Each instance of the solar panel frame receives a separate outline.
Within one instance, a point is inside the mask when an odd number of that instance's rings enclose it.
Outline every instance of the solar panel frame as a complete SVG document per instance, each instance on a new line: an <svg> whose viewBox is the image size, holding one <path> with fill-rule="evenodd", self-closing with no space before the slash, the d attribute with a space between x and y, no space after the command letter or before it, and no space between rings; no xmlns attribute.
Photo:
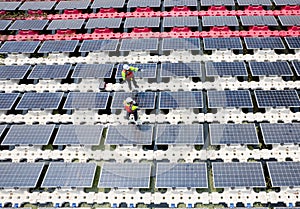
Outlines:
<svg viewBox="0 0 300 209"><path fill-rule="evenodd" d="M202 91L179 91L175 92L165 91L161 91L159 95L159 109L163 109L192 108L203 108L203 98Z"/></svg>
<svg viewBox="0 0 300 209"><path fill-rule="evenodd" d="M287 162L267 162L267 166L269 173L271 181L272 187L299 187L300 185L300 179L299 175L300 171L300 163L298 162L294 162L291 161Z"/></svg>
<svg viewBox="0 0 300 209"><path fill-rule="evenodd" d="M167 7L182 6L192 6L196 7L197 5L197 0L164 0L163 5L163 7Z"/></svg>
<svg viewBox="0 0 300 209"><path fill-rule="evenodd" d="M113 39L109 40L83 40L83 41L80 47L79 52L92 52L109 51L116 51L118 46L119 40L115 39L116 40Z"/></svg>
<svg viewBox="0 0 300 209"><path fill-rule="evenodd" d="M28 110L43 109L47 110L48 109L56 109L58 108L60 103L63 96L63 93L61 92L49 93L50 92L39 93L27 92L29 93L24 93L21 99L15 109L18 110Z"/></svg>
<svg viewBox="0 0 300 209"><path fill-rule="evenodd" d="M48 20L15 20L12 25L7 29L10 30L43 30L47 24L48 22Z"/></svg>
<svg viewBox="0 0 300 209"><path fill-rule="evenodd" d="M201 6L235 6L235 4L234 0L201 0Z"/></svg>
<svg viewBox="0 0 300 209"><path fill-rule="evenodd" d="M202 19L202 23L203 27L216 26L239 26L239 24L238 20L236 16L203 16Z"/></svg>
<svg viewBox="0 0 300 209"><path fill-rule="evenodd" d="M2 45L0 49L0 53L34 53L41 42L39 41L5 41L3 45Z"/></svg>
<svg viewBox="0 0 300 209"><path fill-rule="evenodd" d="M298 76L300 76L300 62L299 61L295 62L297 61L292 61L292 64L294 68L297 75Z"/></svg>
<svg viewBox="0 0 300 209"><path fill-rule="evenodd" d="M45 188L53 188L57 187L62 188L70 188L74 187L79 188L85 188L92 187L93 181L95 176L97 164L95 163L71 163L55 162L51 162L48 168L42 183L41 187Z"/></svg>
<svg viewBox="0 0 300 209"><path fill-rule="evenodd" d="M2 31L6 30L6 29L10 24L12 21L13 20L0 20L0 31Z"/></svg>
<svg viewBox="0 0 300 209"><path fill-rule="evenodd" d="M150 28L159 27L160 23L160 17L128 17L125 19L124 28Z"/></svg>
<svg viewBox="0 0 300 209"><path fill-rule="evenodd" d="M85 26L85 29L104 28L120 28L120 26L122 22L122 18L90 18L87 22Z"/></svg>
<svg viewBox="0 0 300 209"><path fill-rule="evenodd" d="M284 37L285 40L287 44L289 49L300 49L300 37Z"/></svg>
<svg viewBox="0 0 300 209"><path fill-rule="evenodd" d="M275 62L249 62L249 65L251 73L254 76L293 76L293 73L289 65L286 61L281 62L279 61Z"/></svg>
<svg viewBox="0 0 300 209"><path fill-rule="evenodd" d="M300 138L299 140L300 130L300 124L298 123L261 123L260 126L263 138L265 144L300 144Z"/></svg>
<svg viewBox="0 0 300 209"><path fill-rule="evenodd" d="M299 5L300 3L300 1L298 0L273 0L273 2L274 2L276 6L280 6L291 5Z"/></svg>
<svg viewBox="0 0 300 209"><path fill-rule="evenodd" d="M114 1L110 0L94 0L91 6L92 9L103 8L123 8L125 3L125 0L112 0Z"/></svg>
<svg viewBox="0 0 300 209"><path fill-rule="evenodd" d="M150 184L151 164L149 163L110 163L104 162L102 168L101 166L101 171L100 178L98 184L98 188L149 188Z"/></svg>
<svg viewBox="0 0 300 209"><path fill-rule="evenodd" d="M0 65L0 80L9 79L23 79L31 67L30 65Z"/></svg>
<svg viewBox="0 0 300 209"><path fill-rule="evenodd" d="M246 90L226 90L222 91L210 90L208 92L207 90L208 103L208 107L211 108L238 108L253 108L253 103L251 99L250 91Z"/></svg>
<svg viewBox="0 0 300 209"><path fill-rule="evenodd" d="M208 184L207 169L206 163L157 163L155 188L160 188L208 188Z"/></svg>
<svg viewBox="0 0 300 209"><path fill-rule="evenodd" d="M215 188L221 188L244 187L249 187L253 188L253 187L257 188L266 187L266 185L263 171L262 164L258 162L232 162L228 163L220 162L213 162L212 165L213 180Z"/></svg>
<svg viewBox="0 0 300 209"><path fill-rule="evenodd" d="M207 50L225 49L243 49L243 48L240 37L239 39L238 37L235 38L203 38L204 45L204 49Z"/></svg>
<svg viewBox="0 0 300 209"><path fill-rule="evenodd" d="M7 134L1 144L2 145L14 145L12 146L19 145L46 145L49 143L50 139L55 127L55 125L12 125L9 130Z"/></svg>
<svg viewBox="0 0 300 209"><path fill-rule="evenodd" d="M246 46L247 49L285 49L285 47L280 37L245 37L244 39ZM261 46L258 46L259 45Z"/></svg>
<svg viewBox="0 0 300 209"><path fill-rule="evenodd" d="M244 62L205 62L206 77L207 76L236 76L248 76L246 65Z"/></svg>
<svg viewBox="0 0 300 209"><path fill-rule="evenodd" d="M198 38L163 38L162 41L162 49L163 51L172 50L200 50L200 39Z"/></svg>
<svg viewBox="0 0 300 209"><path fill-rule="evenodd" d="M237 4L240 6L250 6L248 5L252 6L252 5L256 6L260 5L261 6L272 6L272 4L270 0L237 0Z"/></svg>
<svg viewBox="0 0 300 209"><path fill-rule="evenodd" d="M76 29L81 29L85 21L85 19L69 19L65 20L66 19L62 20L52 20L49 25L48 24L47 30L59 30Z"/></svg>
<svg viewBox="0 0 300 209"><path fill-rule="evenodd" d="M175 77L179 76L186 77L202 77L202 70L201 63L199 62L192 62L190 63L161 63L160 76L163 77Z"/></svg>
<svg viewBox="0 0 300 209"><path fill-rule="evenodd" d="M74 52L76 48L79 43L79 40L55 40L53 41L44 41L39 50L38 49L38 53L59 53L63 52L66 53L70 52Z"/></svg>
<svg viewBox="0 0 300 209"><path fill-rule="evenodd" d="M95 145L99 145L102 137L104 126L102 125L60 125L56 136L54 140L53 145L89 145L87 146Z"/></svg>
<svg viewBox="0 0 300 209"><path fill-rule="evenodd" d="M235 145L245 144L247 145L249 144L254 145L258 145L259 143L258 134L257 136L256 128L254 123L250 124L209 124L209 133L211 145L228 145L226 144Z"/></svg>
<svg viewBox="0 0 300 209"><path fill-rule="evenodd" d="M164 17L163 20L163 27L197 27L199 26L199 20L197 16L180 16L176 17Z"/></svg>
<svg viewBox="0 0 300 209"><path fill-rule="evenodd" d="M13 11L17 9L22 2L0 2L0 6L1 10L8 11Z"/></svg>
<svg viewBox="0 0 300 209"><path fill-rule="evenodd" d="M255 25L262 26L277 26L279 25L275 17L273 16L240 16L241 24L244 26L257 26Z"/></svg>
<svg viewBox="0 0 300 209"><path fill-rule="evenodd" d="M259 108L263 108L280 107L300 107L300 102L299 97L296 91L297 90L255 90L254 93L256 100L257 103Z"/></svg>
<svg viewBox="0 0 300 209"><path fill-rule="evenodd" d="M282 26L300 26L300 15L295 15L291 16L290 15L286 16L278 16L278 18Z"/></svg>
<svg viewBox="0 0 300 209"><path fill-rule="evenodd" d="M76 65L72 74L71 78L111 78L113 71L114 65L112 64L80 64L80 63Z"/></svg>
<svg viewBox="0 0 300 209"><path fill-rule="evenodd" d="M157 145L203 145L204 143L204 138L203 125L201 124L178 124L174 125L170 124L157 124L156 128L155 143Z"/></svg>
<svg viewBox="0 0 300 209"><path fill-rule="evenodd" d="M4 111L12 109L12 108L20 94L18 93L0 93L0 110L4 110Z"/></svg>
<svg viewBox="0 0 300 209"><path fill-rule="evenodd" d="M158 50L158 38L149 38L145 39L122 39L119 51L154 51Z"/></svg>
<svg viewBox="0 0 300 209"><path fill-rule="evenodd" d="M55 6L55 10L75 9L87 9L90 3L90 1L88 0L78 0L74 1L59 1L56 7Z"/></svg>
<svg viewBox="0 0 300 209"><path fill-rule="evenodd" d="M109 145L151 145L152 143L153 131L153 125L142 125L137 127L136 125L110 125L107 130L107 133L104 144Z"/></svg>
<svg viewBox="0 0 300 209"><path fill-rule="evenodd" d="M44 168L44 163L30 163L24 162L20 163L2 162L0 164L0 188L35 188L37 184L39 178L42 172L43 166Z"/></svg>
<svg viewBox="0 0 300 209"><path fill-rule="evenodd" d="M63 65L35 65L33 69L30 74L29 73L28 79L66 79L69 73L72 66L71 64L67 64Z"/></svg>
<svg viewBox="0 0 300 209"><path fill-rule="evenodd" d="M137 68L143 69L143 71L140 71L134 72L134 77L137 78L156 78L157 64L158 63L138 63L134 64L130 64L128 65ZM121 73L123 69L123 64L119 64L117 67L117 71L115 77L117 79L123 78L122 77Z"/></svg>
<svg viewBox="0 0 300 209"><path fill-rule="evenodd" d="M161 0L129 0L127 4L127 8L144 7L151 7L149 8L160 7L161 5Z"/></svg>
<svg viewBox="0 0 300 209"><path fill-rule="evenodd" d="M95 110L100 109L106 109L109 97L109 92L72 92L68 93L66 101L63 107L63 109L73 109L71 110L78 109L91 109Z"/></svg>
<svg viewBox="0 0 300 209"><path fill-rule="evenodd" d="M24 11L31 10L52 10L52 9L56 3L56 2L49 1L43 2L44 1L34 2L29 2L27 1L23 3L18 10L26 10Z"/></svg>
<svg viewBox="0 0 300 209"><path fill-rule="evenodd" d="M124 107L124 103L123 105L124 100L128 97L135 99L138 104L140 109L154 109L155 107L156 92L140 92L136 93L130 92L114 92L114 94L112 102L111 109L123 109ZM136 98L135 94L139 96Z"/></svg>

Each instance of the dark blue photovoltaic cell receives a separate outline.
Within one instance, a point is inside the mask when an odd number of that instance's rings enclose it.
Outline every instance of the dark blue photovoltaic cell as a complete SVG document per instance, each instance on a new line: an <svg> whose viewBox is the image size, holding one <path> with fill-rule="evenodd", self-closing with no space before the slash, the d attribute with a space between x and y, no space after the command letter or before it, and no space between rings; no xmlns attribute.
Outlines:
<svg viewBox="0 0 300 209"><path fill-rule="evenodd" d="M244 38L247 49L285 49L285 47L280 37L246 37Z"/></svg>
<svg viewBox="0 0 300 209"><path fill-rule="evenodd" d="M248 75L245 63L243 62L207 62L205 63L206 75L209 76L248 76Z"/></svg>
<svg viewBox="0 0 300 209"><path fill-rule="evenodd" d="M118 40L84 40L79 50L79 52L90 52L107 51L116 51L117 47L117 46L119 42Z"/></svg>
<svg viewBox="0 0 300 209"><path fill-rule="evenodd" d="M293 60L292 64L296 72L297 76L300 76L300 62L294 61Z"/></svg>
<svg viewBox="0 0 300 209"><path fill-rule="evenodd" d="M160 93L159 104L159 109L163 109L182 108L202 108L203 106L203 99L202 92L200 91L192 91L188 92L186 91L170 92L164 91Z"/></svg>
<svg viewBox="0 0 300 209"><path fill-rule="evenodd" d="M273 187L299 187L300 185L300 177L299 172L300 174L300 162L267 162L267 166L270 174L271 182Z"/></svg>
<svg viewBox="0 0 300 209"><path fill-rule="evenodd" d="M300 107L300 102L299 97L296 91L294 90L255 90L254 92L258 106L258 107L263 108L270 107L268 108L275 107Z"/></svg>
<svg viewBox="0 0 300 209"><path fill-rule="evenodd" d="M236 16L203 16L202 19L202 23L203 27L212 26L239 26L238 20Z"/></svg>
<svg viewBox="0 0 300 209"><path fill-rule="evenodd" d="M156 188L208 188L208 184L207 169L206 163L157 163L156 180Z"/></svg>
<svg viewBox="0 0 300 209"><path fill-rule="evenodd" d="M142 51L157 50L158 48L158 39L156 38L151 38L147 39L123 39L121 43L120 50L121 51Z"/></svg>
<svg viewBox="0 0 300 209"><path fill-rule="evenodd" d="M4 31L12 21L13 20L0 20L0 31ZM1 1L0 4L1 6Z"/></svg>
<svg viewBox="0 0 300 209"><path fill-rule="evenodd" d="M51 53L68 52L74 52L77 45L78 45L79 41L77 40L58 40L56 41L44 41L38 52L39 53Z"/></svg>
<svg viewBox="0 0 300 209"><path fill-rule="evenodd" d="M270 0L237 0L238 5L241 6L247 6L251 5L256 6L260 5L265 6L272 6L272 4Z"/></svg>
<svg viewBox="0 0 300 209"><path fill-rule="evenodd" d="M243 49L243 47L240 38L203 38L204 44L204 49L207 50L224 49Z"/></svg>
<svg viewBox="0 0 300 209"><path fill-rule="evenodd" d="M123 103L127 97L130 97L136 101L140 109L154 109L155 107L155 101L156 93L154 92L140 92L136 93L124 92L115 92L113 98L112 102L111 109L122 109L124 108L124 104Z"/></svg>
<svg viewBox="0 0 300 209"><path fill-rule="evenodd" d="M98 8L123 8L125 3L125 0L94 0L91 6L91 8L95 9Z"/></svg>
<svg viewBox="0 0 300 209"><path fill-rule="evenodd" d="M65 79L67 76L71 68L71 66L70 64L66 65L36 65L28 77L28 79Z"/></svg>
<svg viewBox="0 0 300 209"><path fill-rule="evenodd" d="M109 96L109 92L102 92L98 93L94 92L70 92L68 95L63 109L106 109L107 104Z"/></svg>
<svg viewBox="0 0 300 209"><path fill-rule="evenodd" d="M220 0L222 1L218 0L201 0L201 6L235 6L235 4L234 0Z"/></svg>
<svg viewBox="0 0 300 209"><path fill-rule="evenodd" d="M150 63L142 64L144 63L140 63L136 64L129 64L129 66L142 69L142 71L140 71L134 72L135 79L136 78L156 78L157 63ZM121 63L119 66L118 64L117 72L115 78L117 79L122 78L122 77L121 73L123 69L123 65Z"/></svg>
<svg viewBox="0 0 300 209"><path fill-rule="evenodd" d="M281 62L277 61L279 62L249 62L250 70L252 75L255 76L270 76L268 75L275 76L293 76L293 73L288 63L286 62Z"/></svg>
<svg viewBox="0 0 300 209"><path fill-rule="evenodd" d="M287 43L288 47L291 49L300 49L300 37L286 37L284 38Z"/></svg>
<svg viewBox="0 0 300 209"><path fill-rule="evenodd" d="M278 18L280 21L283 27L284 26L300 26L300 15L290 15L286 16L278 16Z"/></svg>
<svg viewBox="0 0 300 209"><path fill-rule="evenodd" d="M9 28L8 30L43 30L48 22L48 20L16 20Z"/></svg>
<svg viewBox="0 0 300 209"><path fill-rule="evenodd" d="M0 110L10 110L16 101L19 96L19 93L0 93Z"/></svg>
<svg viewBox="0 0 300 209"><path fill-rule="evenodd" d="M197 0L164 0L163 5L165 7L183 6L197 6Z"/></svg>
<svg viewBox="0 0 300 209"><path fill-rule="evenodd" d="M200 40L197 38L164 38L162 41L162 50L200 50Z"/></svg>
<svg viewBox="0 0 300 209"><path fill-rule="evenodd" d="M201 63L195 62L191 63L162 63L161 66L161 72L160 76L163 77L174 77L178 76L183 77L201 77L202 75L201 67Z"/></svg>
<svg viewBox="0 0 300 209"><path fill-rule="evenodd" d="M234 107L241 108L253 108L253 104L251 98L250 92L247 90L227 90L223 91L209 91L207 92L208 100L208 107L211 108L217 108L228 107L232 108Z"/></svg>
<svg viewBox="0 0 300 209"><path fill-rule="evenodd" d="M38 46L39 46L40 42L41 41L5 41L3 45L2 45L0 49L0 53L34 53Z"/></svg>
<svg viewBox="0 0 300 209"><path fill-rule="evenodd" d="M0 65L0 79L20 79L24 78L24 77L30 68L32 66L28 65Z"/></svg>
<svg viewBox="0 0 300 209"><path fill-rule="evenodd" d="M72 75L72 78L111 78L113 71L114 64L77 64Z"/></svg>

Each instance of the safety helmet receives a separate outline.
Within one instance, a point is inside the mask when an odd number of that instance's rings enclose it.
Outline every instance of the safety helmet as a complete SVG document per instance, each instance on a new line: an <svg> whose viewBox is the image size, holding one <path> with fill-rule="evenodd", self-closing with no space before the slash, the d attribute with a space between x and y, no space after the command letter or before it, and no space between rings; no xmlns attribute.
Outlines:
<svg viewBox="0 0 300 209"><path fill-rule="evenodd" d="M129 70L129 65L128 64L124 64L123 67L124 68L122 69Z"/></svg>
<svg viewBox="0 0 300 209"><path fill-rule="evenodd" d="M127 97L125 101L127 102L125 103L129 103L133 102L133 99L131 97Z"/></svg>

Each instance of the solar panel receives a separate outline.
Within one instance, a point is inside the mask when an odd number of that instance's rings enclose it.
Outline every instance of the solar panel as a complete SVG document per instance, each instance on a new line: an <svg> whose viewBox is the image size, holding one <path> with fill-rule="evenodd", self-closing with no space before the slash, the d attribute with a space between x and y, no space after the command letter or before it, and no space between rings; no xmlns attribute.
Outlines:
<svg viewBox="0 0 300 209"><path fill-rule="evenodd" d="M248 76L248 75L245 63L243 62L207 62L205 63L206 75L209 76Z"/></svg>
<svg viewBox="0 0 300 209"><path fill-rule="evenodd" d="M9 28L8 30L43 30L47 24L48 22L48 20L16 20Z"/></svg>
<svg viewBox="0 0 300 209"><path fill-rule="evenodd" d="M0 79L23 79L26 74L30 68L32 66L28 65L0 65Z"/></svg>
<svg viewBox="0 0 300 209"><path fill-rule="evenodd" d="M44 41L38 52L39 53L52 53L69 52L74 52L77 45L78 45L79 41L77 40L56 40L54 41Z"/></svg>
<svg viewBox="0 0 300 209"><path fill-rule="evenodd" d="M293 61L292 64L295 70L297 75L300 76L300 62Z"/></svg>
<svg viewBox="0 0 300 209"><path fill-rule="evenodd" d="M300 137L299 139L300 133L300 124L298 123L278 123L274 124L266 123L261 123L260 125L264 141L267 144L299 144L300 142Z"/></svg>
<svg viewBox="0 0 300 209"><path fill-rule="evenodd" d="M101 172L99 181L98 186L98 188L147 188L150 186L150 182L151 164L147 163L107 163L105 162L101 168Z"/></svg>
<svg viewBox="0 0 300 209"><path fill-rule="evenodd" d="M248 162L244 163L238 162L227 163L219 162L212 162L213 179L215 188L219 188L242 187L266 187L265 180L263 170L261 163L255 162Z"/></svg>
<svg viewBox="0 0 300 209"><path fill-rule="evenodd" d="M39 93L27 92L29 93L24 93L24 94L21 99L16 108L16 110L20 110L37 109L57 109L63 96L63 94L62 92L50 93L49 92Z"/></svg>
<svg viewBox="0 0 300 209"><path fill-rule="evenodd" d="M200 39L196 38L164 38L162 41L162 50L200 50Z"/></svg>
<svg viewBox="0 0 300 209"><path fill-rule="evenodd" d="M272 4L270 0L237 0L238 5L241 6L247 6L251 5L258 6L256 5L267 6L272 6Z"/></svg>
<svg viewBox="0 0 300 209"><path fill-rule="evenodd" d="M0 6L1 10L8 11L12 11L17 9L17 7L22 3L20 2L0 2Z"/></svg>
<svg viewBox="0 0 300 209"><path fill-rule="evenodd" d="M202 19L202 24L204 27L211 26L239 26L239 24L236 16L203 16Z"/></svg>
<svg viewBox="0 0 300 209"><path fill-rule="evenodd" d="M151 8L156 7L160 7L161 1L162 0L129 0L127 4L127 8L142 7L149 7Z"/></svg>
<svg viewBox="0 0 300 209"><path fill-rule="evenodd" d="M204 49L207 50L224 49L243 49L243 47L240 38L203 38L204 44Z"/></svg>
<svg viewBox="0 0 300 209"><path fill-rule="evenodd" d="M106 137L105 144L116 145L151 145L152 143L153 127L152 125L143 125L139 126L133 125L112 125L108 127L108 132Z"/></svg>
<svg viewBox="0 0 300 209"><path fill-rule="evenodd" d="M13 106L19 96L19 93L0 93L0 110L10 110Z"/></svg>
<svg viewBox="0 0 300 209"><path fill-rule="evenodd" d="M40 42L41 41L5 41L3 45L2 45L0 49L0 53L34 53L38 46L39 46Z"/></svg>
<svg viewBox="0 0 300 209"><path fill-rule="evenodd" d="M293 73L288 63L286 62L281 62L277 61L279 62L249 62L250 70L252 75L255 76L270 76L268 75L275 76L293 76Z"/></svg>
<svg viewBox="0 0 300 209"><path fill-rule="evenodd" d="M6 30L6 29L8 26L12 21L13 20L0 20L0 31L2 31Z"/></svg>
<svg viewBox="0 0 300 209"><path fill-rule="evenodd" d="M207 92L208 98L208 107L211 108L223 108L229 107L231 108L235 107L240 108L253 108L253 104L251 98L250 92L247 90L227 90L223 91L209 91Z"/></svg>
<svg viewBox="0 0 300 209"><path fill-rule="evenodd" d="M36 185L41 174L44 164L45 163L24 163L26 162L21 163L1 162L0 165L0 188L34 188Z"/></svg>
<svg viewBox="0 0 300 209"><path fill-rule="evenodd" d="M134 73L135 78L156 78L157 63L150 63L142 64L144 63L140 63L136 64L128 64L133 67L143 69L143 71L139 71ZM123 65L121 63L117 68L117 72L115 78L117 79L122 78L121 73L123 69Z"/></svg>
<svg viewBox="0 0 300 209"><path fill-rule="evenodd" d="M243 26L252 26L256 25L261 26L278 26L278 22L277 22L275 17L273 16L240 16L241 22Z"/></svg>
<svg viewBox="0 0 300 209"><path fill-rule="evenodd" d="M166 145L175 144L175 145L179 144L188 145L188 144L195 145L203 145L204 143L203 126L202 124L193 124L189 125L185 124L178 124L174 125L168 124L158 124L157 126L155 140L155 144L158 145Z"/></svg>
<svg viewBox="0 0 300 209"><path fill-rule="evenodd" d="M85 27L86 29L103 28L120 28L121 22L122 22L122 18L98 18L96 19L89 19Z"/></svg>
<svg viewBox="0 0 300 209"><path fill-rule="evenodd" d="M156 188L208 188L208 183L207 170L206 163L157 163L156 180Z"/></svg>
<svg viewBox="0 0 300 209"><path fill-rule="evenodd" d="M142 28L146 27L148 28L155 27L159 27L160 21L160 17L144 17L142 18L126 18L124 25L124 28L137 28L142 27Z"/></svg>
<svg viewBox="0 0 300 209"><path fill-rule="evenodd" d="M154 92L140 92L136 93L124 92L115 92L113 98L112 102L111 109L122 109L124 108L124 104L123 103L126 98L129 97L133 98L138 104L139 108L142 109L154 109L155 107L155 101L156 93Z"/></svg>
<svg viewBox="0 0 300 209"><path fill-rule="evenodd" d="M300 175L299 177L300 169L300 162L267 162L267 165L269 172L271 180L271 183L273 187L299 187L300 185Z"/></svg>
<svg viewBox="0 0 300 209"><path fill-rule="evenodd" d="M178 76L193 77L201 77L202 75L201 67L201 63L162 63L161 66L161 72L160 70L161 75L159 76L164 77L174 77Z"/></svg>
<svg viewBox="0 0 300 209"><path fill-rule="evenodd" d="M0 135L1 137L3 133L7 127L7 125L0 125Z"/></svg>
<svg viewBox="0 0 300 209"><path fill-rule="evenodd" d="M163 22L163 27L197 27L199 26L199 22L198 17L194 16L184 16L182 17L164 17Z"/></svg>
<svg viewBox="0 0 300 209"><path fill-rule="evenodd" d="M71 19L67 20L63 19L65 20L52 20L47 28L47 30L55 30L62 29L60 30L69 29L81 29L82 26L85 20L83 19Z"/></svg>
<svg viewBox="0 0 300 209"><path fill-rule="evenodd" d="M65 188L76 187L78 188L83 187L92 187L93 180L95 175L97 165L95 164L97 163L69 163L55 162L51 162L48 168L47 172L43 181L41 187L48 187L46 188L57 187Z"/></svg>
<svg viewBox="0 0 300 209"><path fill-rule="evenodd" d="M211 144L214 145L238 144L259 144L258 136L257 136L255 124L209 124L209 129Z"/></svg>
<svg viewBox="0 0 300 209"><path fill-rule="evenodd" d="M105 128L101 125L60 125L58 131L58 132L54 140L53 145L99 145L102 136L103 128Z"/></svg>
<svg viewBox="0 0 300 209"><path fill-rule="evenodd" d="M273 0L275 4L276 5L280 6L291 5L300 5L300 0Z"/></svg>
<svg viewBox="0 0 300 209"><path fill-rule="evenodd" d="M284 45L280 37L245 37L244 40L245 40L246 48L249 49L285 49Z"/></svg>
<svg viewBox="0 0 300 209"><path fill-rule="evenodd" d="M120 50L121 51L135 51L158 50L158 39L156 38L150 38L148 39L123 39L121 43Z"/></svg>
<svg viewBox="0 0 300 209"><path fill-rule="evenodd" d="M234 0L201 0L201 6L224 6L222 5L227 6L235 6L235 4Z"/></svg>
<svg viewBox="0 0 300 209"><path fill-rule="evenodd" d="M183 6L197 6L197 0L164 0L163 5L165 7Z"/></svg>
<svg viewBox="0 0 300 209"><path fill-rule="evenodd" d="M92 9L99 8L123 8L125 3L125 0L94 0L91 6Z"/></svg>
<svg viewBox="0 0 300 209"><path fill-rule="evenodd" d="M182 108L203 108L203 99L202 92L200 91L193 91L187 92L189 91L184 91L172 92L164 91L159 93L159 109L163 109Z"/></svg>
<svg viewBox="0 0 300 209"><path fill-rule="evenodd" d="M56 3L55 1L49 1L45 2L41 1L35 2L37 1L31 2L26 1L26 2L23 3L19 9L20 10L26 10L24 11L29 10L52 10L52 9Z"/></svg>
<svg viewBox="0 0 300 209"><path fill-rule="evenodd" d="M98 92L100 93L92 92L70 92L67 97L67 99L63 109L106 109L108 100L109 98L109 92Z"/></svg>
<svg viewBox="0 0 300 209"><path fill-rule="evenodd" d="M74 78L111 78L114 66L113 64L77 64L75 67L75 68L71 77Z"/></svg>
<svg viewBox="0 0 300 209"><path fill-rule="evenodd" d="M84 40L79 50L79 52L91 52L108 51L116 51L117 47L117 46L119 42L118 40Z"/></svg>
<svg viewBox="0 0 300 209"><path fill-rule="evenodd" d="M291 49L300 49L300 37L286 37L284 38L287 43L287 44L290 50Z"/></svg>
<svg viewBox="0 0 300 209"><path fill-rule="evenodd" d="M10 128L1 145L46 145L48 144L53 131L55 127L55 125L12 125Z"/></svg>
<svg viewBox="0 0 300 209"><path fill-rule="evenodd" d="M278 18L280 21L283 27L284 26L300 26L300 16L292 15L294 16L278 16Z"/></svg>
<svg viewBox="0 0 300 209"><path fill-rule="evenodd" d="M294 90L255 90L254 92L256 99L259 108L274 107L300 107L300 101L297 92Z"/></svg>
<svg viewBox="0 0 300 209"><path fill-rule="evenodd" d="M55 10L59 10L72 9L87 9L90 3L90 1L89 0L85 0L81 1L75 0L77 1L59 1L59 2L55 8Z"/></svg>
<svg viewBox="0 0 300 209"><path fill-rule="evenodd" d="M67 76L71 68L71 65L69 64L65 64L67 65L36 65L28 77L28 79L63 79L67 78Z"/></svg>

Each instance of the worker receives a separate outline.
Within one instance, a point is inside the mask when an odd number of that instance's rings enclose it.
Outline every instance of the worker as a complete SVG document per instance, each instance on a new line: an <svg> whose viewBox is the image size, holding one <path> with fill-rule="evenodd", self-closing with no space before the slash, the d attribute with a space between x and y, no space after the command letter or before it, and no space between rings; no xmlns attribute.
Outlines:
<svg viewBox="0 0 300 209"><path fill-rule="evenodd" d="M121 73L122 77L124 83L125 80L128 84L130 90L132 90L132 88L131 81L134 84L135 88L139 88L139 87L134 77L134 72L141 71L142 71L142 69L133 67L134 66L129 66L128 64L124 64L123 67L123 69Z"/></svg>
<svg viewBox="0 0 300 209"><path fill-rule="evenodd" d="M126 117L124 118L129 119L130 115L132 114L134 115L134 119L137 123L138 117L138 111L137 113L139 106L138 108L138 104L130 97L128 97L127 99L126 97L126 101L125 99L123 103L124 105L124 109L125 109L127 113L126 112Z"/></svg>

